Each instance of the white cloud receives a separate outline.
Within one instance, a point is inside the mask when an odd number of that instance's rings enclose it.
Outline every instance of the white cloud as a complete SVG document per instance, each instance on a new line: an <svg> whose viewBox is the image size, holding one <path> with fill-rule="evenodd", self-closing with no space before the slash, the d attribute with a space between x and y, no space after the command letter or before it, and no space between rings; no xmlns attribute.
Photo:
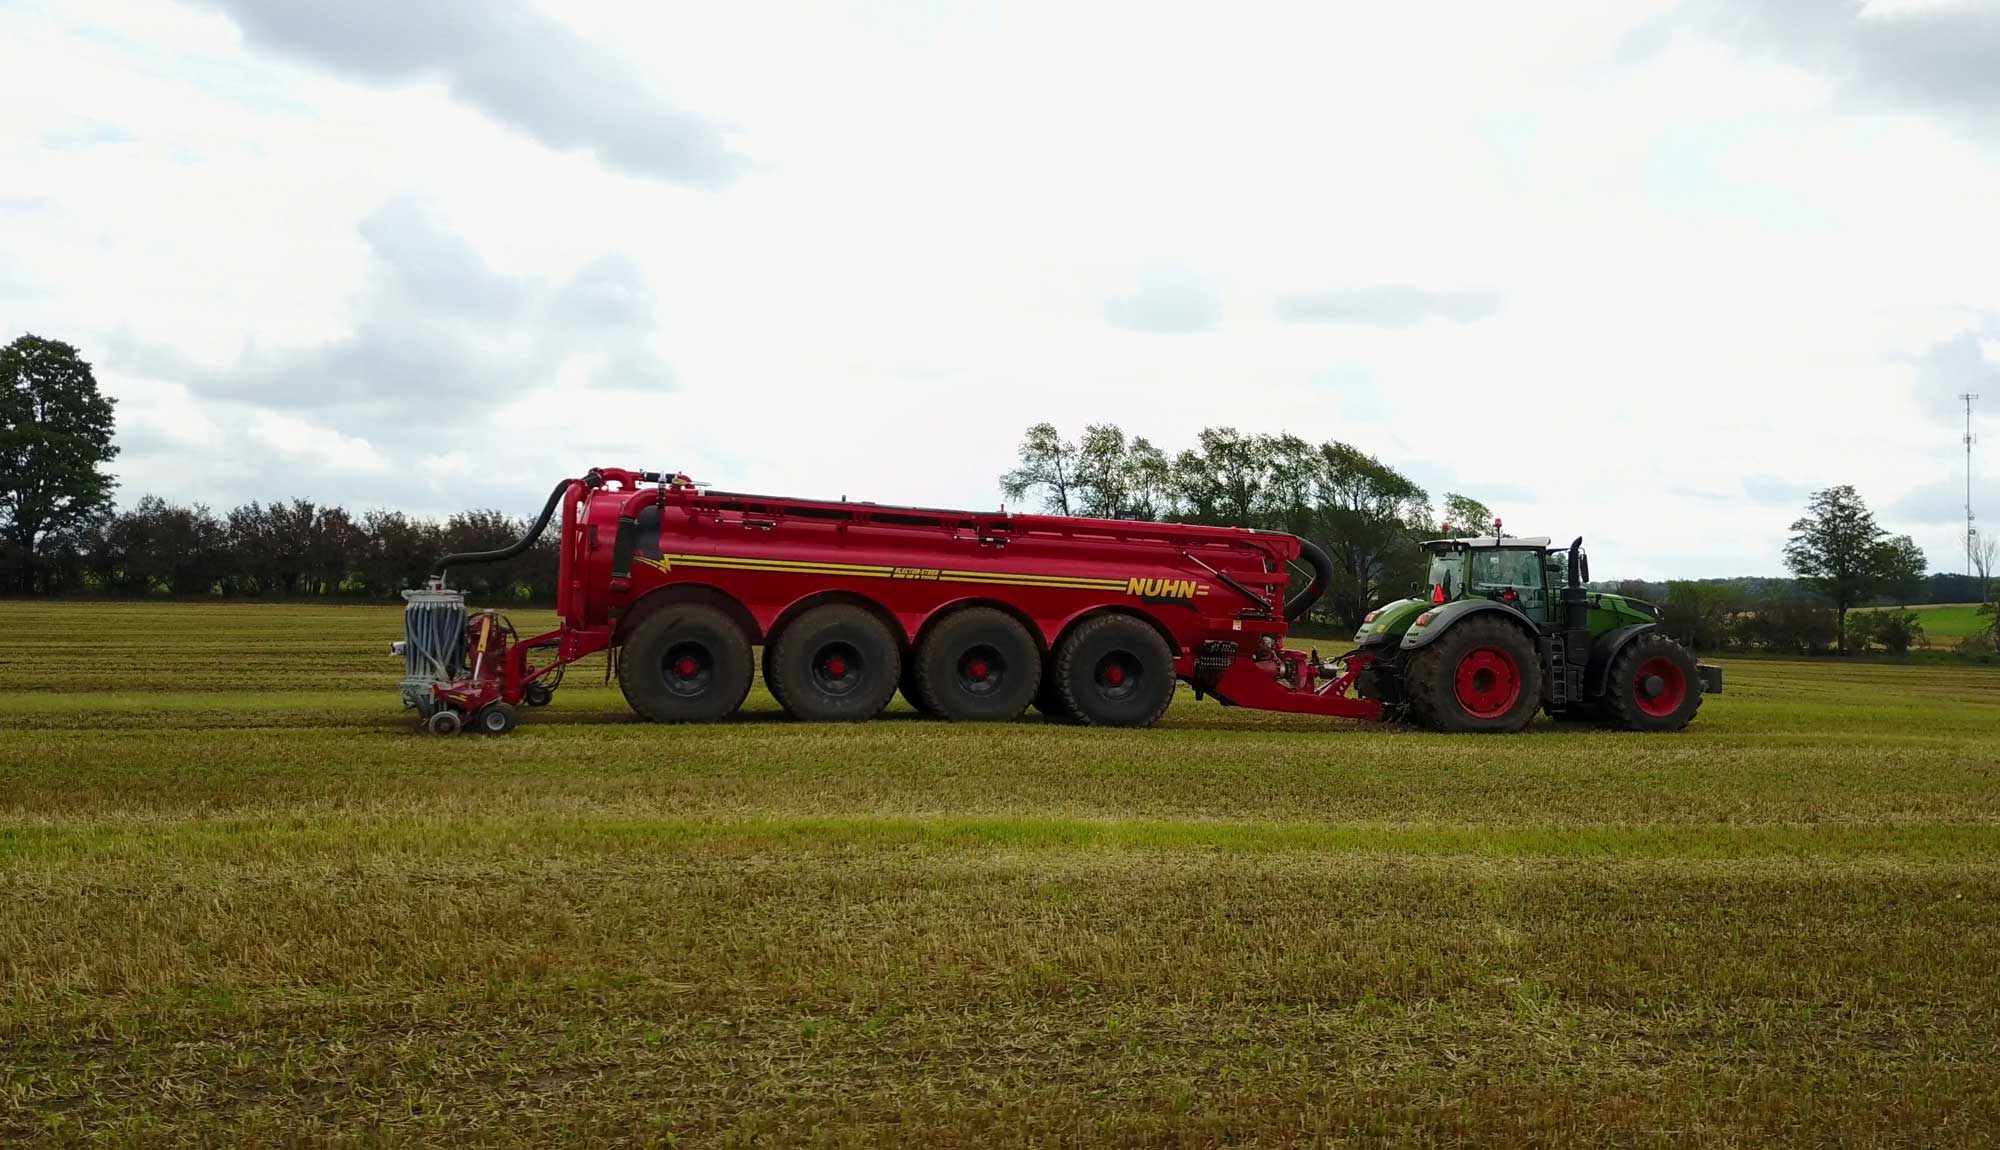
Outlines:
<svg viewBox="0 0 2000 1150"><path fill-rule="evenodd" d="M599 463L680 467L728 487L989 507L1025 424L1115 421L1172 449L1218 424L1356 442L1432 487L1484 495L1520 530L1589 537L1606 574L1776 573L1785 527L1812 488L1849 481L1944 565L1958 562L1957 530L1928 494L1963 484L1941 355L2000 339L2000 236L1989 224L2000 190L1986 78L1955 66L1985 26L1950 4L1864 19L1931 21L1883 30L1780 5L1751 23L1715 18L1716 8L1468 5L1456 9L1021 4L969 9L536 4L334 7L318 16L251 0L109 0L0 8L0 294L8 324L79 343L120 405L124 491L228 502L293 495L432 511L494 503L531 512L553 478Z"/></svg>

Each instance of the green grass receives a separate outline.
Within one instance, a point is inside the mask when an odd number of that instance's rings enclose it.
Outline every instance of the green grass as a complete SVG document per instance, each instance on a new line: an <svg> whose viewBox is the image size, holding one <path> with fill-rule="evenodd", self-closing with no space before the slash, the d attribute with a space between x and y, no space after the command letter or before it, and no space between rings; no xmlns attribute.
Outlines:
<svg viewBox="0 0 2000 1150"><path fill-rule="evenodd" d="M759 689L742 720L692 729L636 723L596 662L505 739L420 737L394 697L399 612L381 608L0 603L0 894L0 1144L1216 1144L1938 1145L1989 1142L2000 1127L2000 755L2000 669L1724 659L1730 685L1682 735L1645 736L1538 725L1517 738L1458 737L1225 709L1182 695L1156 730L1112 733L1025 722L973 729L892 714L855 728L790 724Z"/></svg>
<svg viewBox="0 0 2000 1150"><path fill-rule="evenodd" d="M1902 608L1916 614L1923 626L1925 638L1934 644L1941 640L1953 641L1978 634L1991 628L1991 616L1980 616L1978 604L1926 604ZM1863 608L1859 611L1870 611L1898 608Z"/></svg>

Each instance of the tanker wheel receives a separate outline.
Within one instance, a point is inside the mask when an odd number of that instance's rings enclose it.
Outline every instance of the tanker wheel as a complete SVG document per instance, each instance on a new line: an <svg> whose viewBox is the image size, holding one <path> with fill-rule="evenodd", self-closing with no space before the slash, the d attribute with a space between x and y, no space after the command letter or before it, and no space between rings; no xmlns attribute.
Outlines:
<svg viewBox="0 0 2000 1150"><path fill-rule="evenodd" d="M916 660L914 656L908 656L904 660L900 677L899 690L904 699L918 714L932 716L937 714L923 698L916 682Z"/></svg>
<svg viewBox="0 0 2000 1150"><path fill-rule="evenodd" d="M1058 688L1052 660L1045 661L1043 672L1033 705L1047 720L1066 723L1075 722L1077 717L1068 709Z"/></svg>
<svg viewBox="0 0 2000 1150"><path fill-rule="evenodd" d="M784 626L772 643L766 666L767 683L788 712L800 720L826 722L861 721L873 718L885 708L899 686L901 669L899 644L887 625L866 609L839 602L811 608Z"/></svg>
<svg viewBox="0 0 2000 1150"><path fill-rule="evenodd" d="M1602 705L1617 725L1628 730L1675 731L1687 726L1701 706L1702 696L1693 655L1669 636L1650 630L1634 638L1615 657L1608 671Z"/></svg>
<svg viewBox="0 0 2000 1150"><path fill-rule="evenodd" d="M925 700L930 711L954 721L1009 721L1019 718L1037 694L1041 676L1041 646L1016 619L994 608L975 607L958 611L935 625L923 639L913 661L918 695Z"/></svg>
<svg viewBox="0 0 2000 1150"><path fill-rule="evenodd" d="M1453 625L1443 637L1414 652L1408 664L1406 688L1413 716L1423 725L1438 731L1461 733L1509 733L1521 730L1531 721L1540 703L1542 672L1534 642L1517 626L1502 619L1474 617Z"/></svg>
<svg viewBox="0 0 2000 1150"><path fill-rule="evenodd" d="M1172 701L1175 684L1172 649L1150 625L1129 615L1111 614L1090 619L1076 626L1058 645L1053 669L1057 693L1076 721L1087 725L1137 727L1154 724Z"/></svg>
<svg viewBox="0 0 2000 1150"><path fill-rule="evenodd" d="M629 705L646 720L667 723L715 721L736 712L747 694L753 677L750 643L736 623L721 611L703 604L669 605L643 619L618 649L618 679Z"/></svg>

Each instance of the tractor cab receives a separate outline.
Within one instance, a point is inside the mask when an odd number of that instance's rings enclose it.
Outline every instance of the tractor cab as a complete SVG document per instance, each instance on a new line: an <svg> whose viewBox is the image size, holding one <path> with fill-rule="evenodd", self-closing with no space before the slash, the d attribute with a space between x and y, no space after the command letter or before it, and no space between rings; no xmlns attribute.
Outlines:
<svg viewBox="0 0 2000 1150"><path fill-rule="evenodd" d="M1524 538L1503 536L1431 540L1422 545L1430 556L1426 585L1430 603L1443 604L1469 597L1490 599L1513 606L1539 624L1551 622L1550 607L1562 585L1561 560L1554 560L1555 575L1551 576L1551 554L1547 537Z"/></svg>

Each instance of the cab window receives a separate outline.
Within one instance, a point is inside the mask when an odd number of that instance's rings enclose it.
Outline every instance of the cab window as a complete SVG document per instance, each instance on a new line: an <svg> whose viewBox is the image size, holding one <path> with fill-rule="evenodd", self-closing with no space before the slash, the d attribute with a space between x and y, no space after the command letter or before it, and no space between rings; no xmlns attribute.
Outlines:
<svg viewBox="0 0 2000 1150"><path fill-rule="evenodd" d="M1492 549L1474 552L1471 557L1471 583L1473 592L1514 590L1523 596L1531 590L1539 592L1543 585L1538 552L1530 550Z"/></svg>

